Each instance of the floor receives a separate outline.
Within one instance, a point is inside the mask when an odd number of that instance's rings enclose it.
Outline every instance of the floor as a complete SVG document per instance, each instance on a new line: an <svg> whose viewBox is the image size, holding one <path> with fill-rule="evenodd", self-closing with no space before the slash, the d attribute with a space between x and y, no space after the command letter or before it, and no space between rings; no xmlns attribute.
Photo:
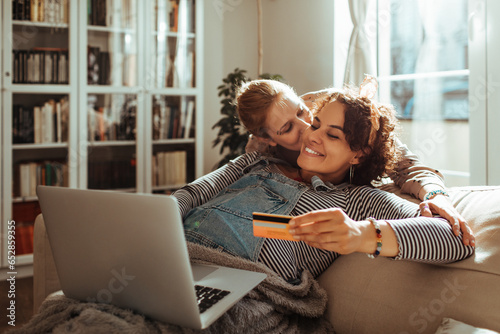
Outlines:
<svg viewBox="0 0 500 334"><path fill-rule="evenodd" d="M0 291L1 295L0 302L0 309L5 310L9 307L10 300L15 300L15 305L16 309L15 314L15 324L17 329L30 320L33 314L33 280L32 276L27 278L17 278L15 281L15 299L8 298L8 292L11 284L7 281L0 281ZM0 333L3 333L5 330L14 328L7 323L11 320L3 315L0 324ZM3 310L0 314L4 314Z"/></svg>

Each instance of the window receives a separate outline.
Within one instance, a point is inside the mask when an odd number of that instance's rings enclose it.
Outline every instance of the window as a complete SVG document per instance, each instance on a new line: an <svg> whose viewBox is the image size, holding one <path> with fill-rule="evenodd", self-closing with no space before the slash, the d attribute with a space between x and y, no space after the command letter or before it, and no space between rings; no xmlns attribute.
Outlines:
<svg viewBox="0 0 500 334"><path fill-rule="evenodd" d="M341 80L359 85L362 73L376 74L379 81L379 99L391 103L396 107L402 127L401 139L413 153L417 154L423 163L439 170L445 175L447 186L469 185L469 105L468 100L469 86L468 51L468 0L384 0L372 1L354 0L349 4L345 1L336 1L335 14L335 67L335 86L342 86Z"/></svg>

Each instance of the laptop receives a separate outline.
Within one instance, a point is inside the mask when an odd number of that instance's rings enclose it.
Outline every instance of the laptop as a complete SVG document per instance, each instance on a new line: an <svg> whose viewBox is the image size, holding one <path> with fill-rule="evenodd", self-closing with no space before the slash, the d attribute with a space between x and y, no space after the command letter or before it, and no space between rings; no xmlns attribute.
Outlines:
<svg viewBox="0 0 500 334"><path fill-rule="evenodd" d="M109 303L122 308L130 309L154 319L168 323L196 329L206 328L268 276L261 273L210 265L191 264L176 198L172 196L130 193L122 193L111 191L72 189L60 187L38 186L37 192L62 290L66 296L83 301Z"/></svg>

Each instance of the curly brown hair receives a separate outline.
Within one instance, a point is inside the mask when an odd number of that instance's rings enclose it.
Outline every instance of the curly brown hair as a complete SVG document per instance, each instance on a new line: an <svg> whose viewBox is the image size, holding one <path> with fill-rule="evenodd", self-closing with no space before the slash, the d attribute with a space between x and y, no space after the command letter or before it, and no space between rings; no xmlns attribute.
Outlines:
<svg viewBox="0 0 500 334"><path fill-rule="evenodd" d="M360 96L357 88L352 86L348 86L341 90L327 95L313 106L313 112L317 112L329 103L336 101L342 103L345 107L344 126L343 126L345 137L352 151L361 151L365 154L361 159L359 164L354 166L355 170L351 183L357 185L369 185L372 181L380 179L393 171L402 154L396 143L396 132L399 128L399 123L396 117L396 112L394 107L390 104L379 103L369 98ZM372 104L378 111L379 116L378 120L380 125L378 131L372 122ZM376 131L372 144L370 141L370 132Z"/></svg>

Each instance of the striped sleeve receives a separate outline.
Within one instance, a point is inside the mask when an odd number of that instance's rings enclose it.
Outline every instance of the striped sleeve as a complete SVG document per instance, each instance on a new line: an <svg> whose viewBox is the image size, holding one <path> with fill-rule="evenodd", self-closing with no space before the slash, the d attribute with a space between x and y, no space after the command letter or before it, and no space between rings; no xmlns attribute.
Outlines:
<svg viewBox="0 0 500 334"><path fill-rule="evenodd" d="M359 188L359 196L362 202L368 203L369 209L366 217L358 217L365 220L369 215L379 220L387 220L395 232L399 247L399 255L394 259L399 259L410 260L419 262L440 263L448 263L462 260L470 256L474 253L474 248L469 246L465 246L462 241L462 235L456 236L453 233L452 228L448 221L442 218L419 217L418 205L414 203L407 201L393 194L375 189Z"/></svg>
<svg viewBox="0 0 500 334"><path fill-rule="evenodd" d="M399 220L389 220L387 221L395 232L399 247L399 255L394 259L403 260L410 260L419 262L438 263L448 263L462 260L470 256L474 253L474 248L470 246L465 246L462 241L462 235L456 236L453 234L451 225L444 219L440 218L418 217Z"/></svg>
<svg viewBox="0 0 500 334"><path fill-rule="evenodd" d="M221 190L235 182L243 176L243 170L249 165L260 158L260 153L256 152L250 152L242 155L216 170L208 174L203 176L179 189L172 194L177 198L180 212L183 218L190 210L207 202L218 194Z"/></svg>
<svg viewBox="0 0 500 334"><path fill-rule="evenodd" d="M401 188L402 193L411 194L413 197L418 198L419 192L425 185L434 184L437 189L445 189L444 180L443 176L439 171L424 165L418 158L418 157L409 150L406 145L397 140L398 148L403 152L403 158L396 167L395 171L389 174L390 178Z"/></svg>

